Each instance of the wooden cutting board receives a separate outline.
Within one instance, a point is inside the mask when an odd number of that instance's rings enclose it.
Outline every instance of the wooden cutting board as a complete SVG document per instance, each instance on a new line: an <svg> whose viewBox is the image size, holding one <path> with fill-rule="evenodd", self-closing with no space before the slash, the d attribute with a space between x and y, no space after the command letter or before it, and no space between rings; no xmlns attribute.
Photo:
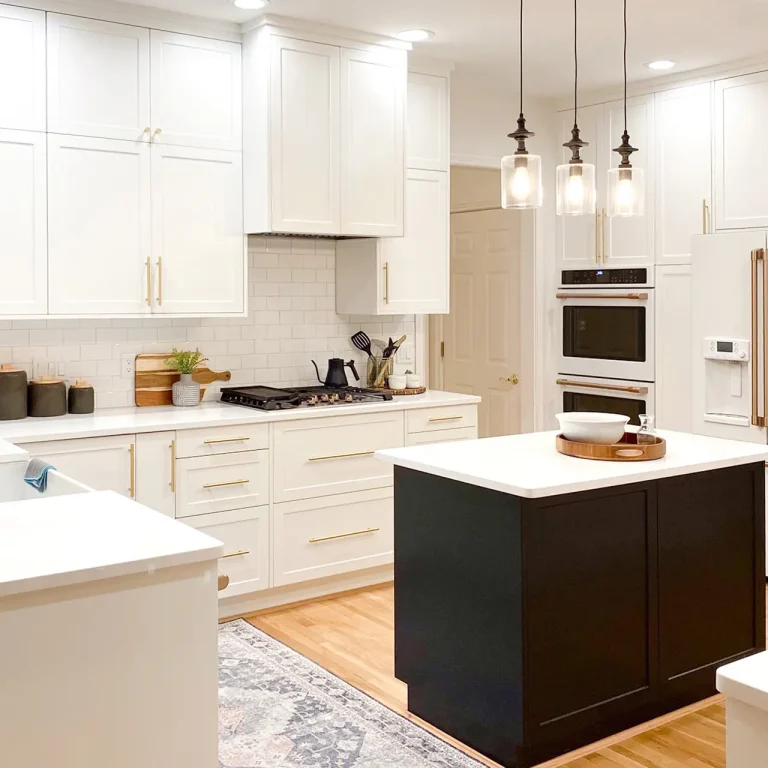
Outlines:
<svg viewBox="0 0 768 768"><path fill-rule="evenodd" d="M135 404L140 407L151 406L172 405L172 385L180 379L180 374L167 366L166 361L170 356L170 352L166 353L138 354L135 361ZM201 385L201 399L205 392L205 386L215 381L231 381L231 375L230 371L220 372L214 372L201 363L192 378Z"/></svg>

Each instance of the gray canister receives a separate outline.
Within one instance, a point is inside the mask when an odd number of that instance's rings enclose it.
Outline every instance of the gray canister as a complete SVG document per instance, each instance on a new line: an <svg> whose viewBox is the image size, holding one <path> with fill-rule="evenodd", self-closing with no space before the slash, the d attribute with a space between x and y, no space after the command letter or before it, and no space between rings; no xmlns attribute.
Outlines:
<svg viewBox="0 0 768 768"><path fill-rule="evenodd" d="M44 377L32 381L28 388L28 408L29 416L36 417L53 417L65 415L67 411L67 403L66 384L60 379Z"/></svg>
<svg viewBox="0 0 768 768"><path fill-rule="evenodd" d="M68 409L70 414L92 414L95 409L95 396L93 387L89 385L86 381L78 379L75 383L71 385L68 394Z"/></svg>
<svg viewBox="0 0 768 768"><path fill-rule="evenodd" d="M0 366L0 421L24 419L27 415L27 375L25 370L4 364Z"/></svg>

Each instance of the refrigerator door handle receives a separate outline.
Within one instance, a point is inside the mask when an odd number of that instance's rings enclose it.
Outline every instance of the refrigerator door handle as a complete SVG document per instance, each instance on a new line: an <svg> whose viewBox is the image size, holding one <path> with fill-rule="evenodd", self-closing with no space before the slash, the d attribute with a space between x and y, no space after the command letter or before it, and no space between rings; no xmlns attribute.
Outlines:
<svg viewBox="0 0 768 768"><path fill-rule="evenodd" d="M758 263L762 258L762 254L759 249L751 251L751 341L753 352L751 370L752 407L751 422L753 426L764 426L765 419L758 414L759 404L759 359L758 350L759 326L758 313L759 309L758 294ZM765 285L763 293L765 294Z"/></svg>

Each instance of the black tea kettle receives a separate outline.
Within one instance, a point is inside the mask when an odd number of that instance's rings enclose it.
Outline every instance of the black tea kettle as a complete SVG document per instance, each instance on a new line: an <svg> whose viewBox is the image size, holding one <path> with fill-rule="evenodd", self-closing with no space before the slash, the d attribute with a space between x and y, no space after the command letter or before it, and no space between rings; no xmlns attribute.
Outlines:
<svg viewBox="0 0 768 768"><path fill-rule="evenodd" d="M318 366L314 360L311 361L315 368L318 380L327 387L332 388L341 388L349 386L345 370L346 366L350 368L356 380L359 382L360 378L356 370L354 359L346 362L341 358L328 359L328 370L324 383L320 377Z"/></svg>

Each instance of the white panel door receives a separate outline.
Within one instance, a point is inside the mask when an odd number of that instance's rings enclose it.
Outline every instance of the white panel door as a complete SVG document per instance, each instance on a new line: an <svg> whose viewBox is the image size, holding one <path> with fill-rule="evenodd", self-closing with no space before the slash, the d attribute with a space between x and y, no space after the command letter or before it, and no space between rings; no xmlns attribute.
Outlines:
<svg viewBox="0 0 768 768"><path fill-rule="evenodd" d="M405 118L407 75L405 52L388 50L372 51L341 49L341 192L342 234L379 237L403 235L404 223Z"/></svg>
<svg viewBox="0 0 768 768"><path fill-rule="evenodd" d="M150 204L150 147L143 143L91 138L48 135L48 278L50 314L75 315L104 315L143 314L151 311L148 267L151 247Z"/></svg>
<svg viewBox="0 0 768 768"><path fill-rule="evenodd" d="M630 143L640 150L631 156L631 161L635 167L643 169L645 174L645 215L640 217L604 217L604 242L603 263L615 267L642 267L654 264L654 146L653 95L629 98L627 113L627 128L630 135ZM620 145L624 127L624 109L623 100L604 104L604 138L601 143L602 163L598 163L599 184L606 179L607 170L618 166L621 159L619 154L611 150ZM602 208L607 210L607 196L602 194Z"/></svg>
<svg viewBox="0 0 768 768"><path fill-rule="evenodd" d="M164 144L230 150L242 150L242 87L241 44L151 30L151 119L154 141Z"/></svg>
<svg viewBox="0 0 768 768"><path fill-rule="evenodd" d="M0 274L6 277L0 281L0 315L16 315L45 314L47 310L47 287L46 283L47 253L46 137L44 133L20 131L0 130Z"/></svg>
<svg viewBox="0 0 768 768"><path fill-rule="evenodd" d="M715 198L716 230L725 230L764 227L768 226L768 197L765 193L764 181L768 176L768 153L756 149L764 146L766 125L768 121L768 71L715 82Z"/></svg>
<svg viewBox="0 0 768 768"><path fill-rule="evenodd" d="M440 171L449 171L449 83L446 77L414 73L408 73L407 109L407 168Z"/></svg>
<svg viewBox="0 0 768 768"><path fill-rule="evenodd" d="M175 517L175 469L174 450L175 432L156 432L136 435L136 500L140 503L172 518Z"/></svg>
<svg viewBox="0 0 768 768"><path fill-rule="evenodd" d="M710 83L664 91L655 95L656 129L656 264L678 264L691 263L691 237L695 234L706 234L710 229L709 211L712 199L712 133L711 129L712 87Z"/></svg>
<svg viewBox="0 0 768 768"><path fill-rule="evenodd" d="M0 5L0 72L4 73L0 79L0 128L46 131L46 70L46 46L45 15L43 11Z"/></svg>
<svg viewBox="0 0 768 768"><path fill-rule="evenodd" d="M154 312L167 314L237 313L244 311L245 255L242 203L242 153L155 145L152 149L152 249L155 274L154 285Z"/></svg>
<svg viewBox="0 0 768 768"><path fill-rule="evenodd" d="M337 234L341 233L340 202L340 174L339 71L340 51L338 47L279 37L275 37L272 50L270 104L272 231L290 233Z"/></svg>
<svg viewBox="0 0 768 768"><path fill-rule="evenodd" d="M437 171L408 170L406 186L406 223L405 236L401 238L389 238L381 241L379 278L380 314L434 314L447 312L449 303L449 266L448 173Z"/></svg>
<svg viewBox="0 0 768 768"><path fill-rule="evenodd" d="M48 13L48 130L53 133L131 140L149 139L150 117L150 66L149 29L77 17Z"/></svg>

